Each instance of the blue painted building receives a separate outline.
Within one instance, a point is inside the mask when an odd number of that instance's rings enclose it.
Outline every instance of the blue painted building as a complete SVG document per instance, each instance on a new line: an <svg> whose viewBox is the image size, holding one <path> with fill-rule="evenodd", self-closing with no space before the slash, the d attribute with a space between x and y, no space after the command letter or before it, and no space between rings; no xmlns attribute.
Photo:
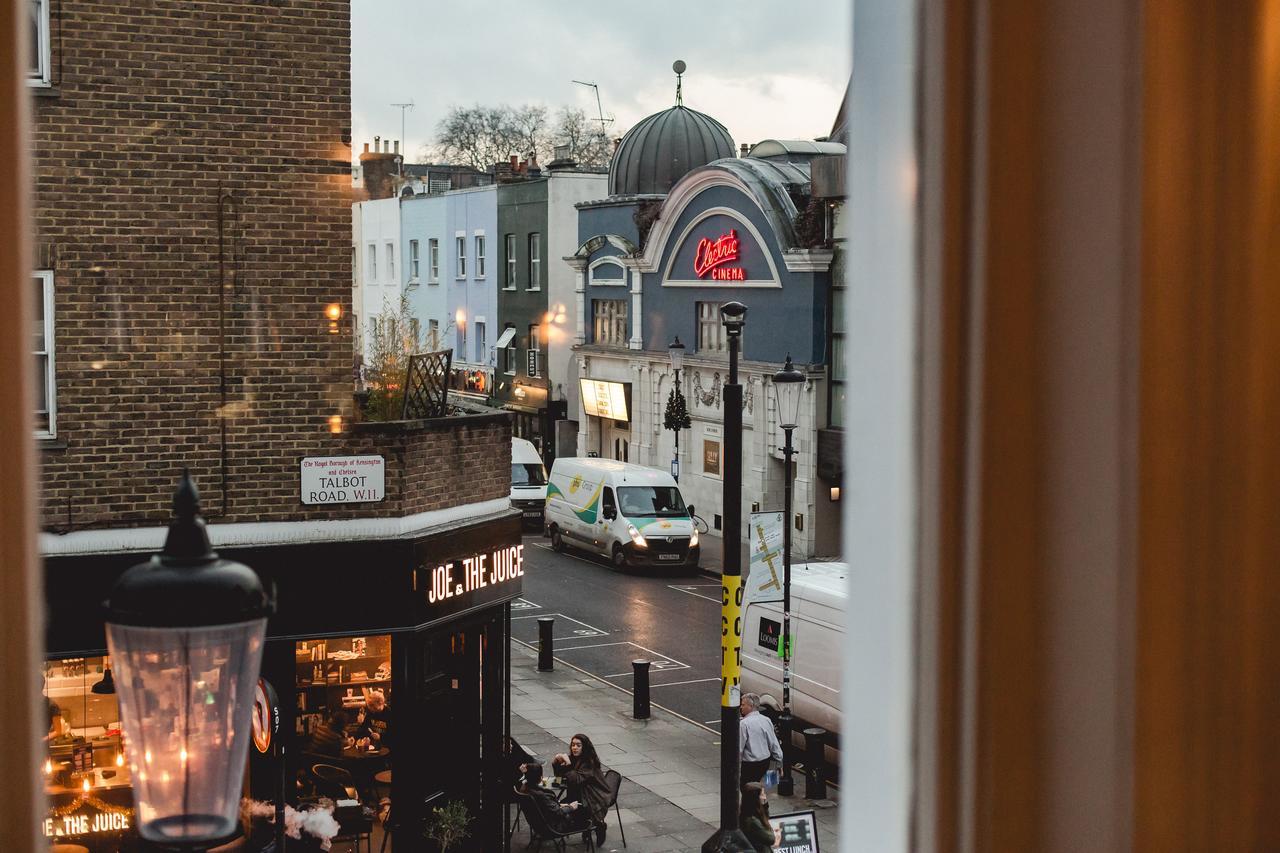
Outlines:
<svg viewBox="0 0 1280 853"><path fill-rule="evenodd" d="M446 236L446 197L442 195L424 195L401 196L400 203L402 274L402 291L408 300L410 313L420 326L419 345L428 352L452 346L452 318L442 254L451 243Z"/></svg>
<svg viewBox="0 0 1280 853"><path fill-rule="evenodd" d="M446 243L440 245L442 284L450 326L442 328L443 348L453 347L455 368L451 387L488 397L493 386L494 365L493 347L499 331L496 294L499 276L494 245L497 232L497 186L453 191L443 194Z"/></svg>
<svg viewBox="0 0 1280 853"><path fill-rule="evenodd" d="M739 376L744 386L743 511L783 509L782 432L778 425L770 380L788 354L808 378L799 427L795 433L794 548L801 555L839 555L839 465L819 464L819 433L829 429L832 352L840 326L832 323L840 288L831 275L837 246L831 222L837 200L817 197L813 191L811 163L818 158L843 156L844 145L829 142L769 141L736 158L730 134L718 122L679 104L640 123L623 138L610 168L610 198L578 205L580 246L567 261L576 273L576 347L580 383L578 451L663 468L678 466L682 491L716 532L720 526L723 467L722 385L727 371L727 345L718 311L723 303L737 300L748 306ZM694 425L681 433L679 460L675 459L674 434L663 429L663 414L674 380L667 349L677 336L687 349L680 381ZM625 420L597 415L591 398L608 392L626 401Z"/></svg>

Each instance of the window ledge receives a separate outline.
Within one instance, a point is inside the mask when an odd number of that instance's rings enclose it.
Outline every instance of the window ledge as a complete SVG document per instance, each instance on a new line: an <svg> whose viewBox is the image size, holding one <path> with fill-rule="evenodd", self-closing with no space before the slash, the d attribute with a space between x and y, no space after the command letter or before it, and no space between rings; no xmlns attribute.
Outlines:
<svg viewBox="0 0 1280 853"><path fill-rule="evenodd" d="M526 292L541 292L542 289L539 287L535 288L526 288Z"/></svg>
<svg viewBox="0 0 1280 853"><path fill-rule="evenodd" d="M28 89L34 97L41 98L59 98L61 93L59 88L49 84L32 82L28 84Z"/></svg>
<svg viewBox="0 0 1280 853"><path fill-rule="evenodd" d="M68 446L65 440L57 438L37 438L36 441L38 449L42 451L47 450L66 450Z"/></svg>

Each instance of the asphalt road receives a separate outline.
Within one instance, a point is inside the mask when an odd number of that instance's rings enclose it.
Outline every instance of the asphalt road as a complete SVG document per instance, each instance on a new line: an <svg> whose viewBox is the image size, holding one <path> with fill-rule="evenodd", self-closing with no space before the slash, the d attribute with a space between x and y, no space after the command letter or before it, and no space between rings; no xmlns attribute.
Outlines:
<svg viewBox="0 0 1280 853"><path fill-rule="evenodd" d="M632 660L642 658L650 661L651 702L711 731L719 732L719 652L720 584L699 574L656 574L650 569L615 572L606 560L577 552L555 553L542 535L524 536L525 554L524 596L512 608L512 637L537 648L537 616L555 617L553 635L556 666L571 665L629 691L632 685Z"/></svg>

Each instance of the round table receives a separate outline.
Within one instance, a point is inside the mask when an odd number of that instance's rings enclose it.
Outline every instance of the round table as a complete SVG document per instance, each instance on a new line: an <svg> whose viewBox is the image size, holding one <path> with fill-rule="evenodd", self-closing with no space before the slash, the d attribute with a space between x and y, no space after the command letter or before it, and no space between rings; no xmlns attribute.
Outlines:
<svg viewBox="0 0 1280 853"><path fill-rule="evenodd" d="M370 760L385 758L390 752L389 747L380 747L375 750L362 749L354 747L342 749L341 760L345 762L362 762Z"/></svg>
<svg viewBox="0 0 1280 853"><path fill-rule="evenodd" d="M392 785L392 769L388 769L377 773L374 776L375 783L376 782L383 785Z"/></svg>

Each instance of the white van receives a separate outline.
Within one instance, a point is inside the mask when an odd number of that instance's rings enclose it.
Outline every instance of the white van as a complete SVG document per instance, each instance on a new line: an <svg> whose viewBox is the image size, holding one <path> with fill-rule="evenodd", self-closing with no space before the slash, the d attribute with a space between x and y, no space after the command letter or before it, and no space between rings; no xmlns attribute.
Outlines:
<svg viewBox="0 0 1280 853"><path fill-rule="evenodd" d="M513 437L511 455L511 483L510 500L513 507L521 510L523 522L526 526L542 529L547 490L547 473L541 457L533 444L527 440Z"/></svg>
<svg viewBox="0 0 1280 853"><path fill-rule="evenodd" d="M837 759L840 727L840 678L847 595L845 563L816 562L792 566L791 593L792 674L791 701L794 732L818 725L829 733L828 761ZM782 660L778 653L783 620L780 588L765 593L748 577L744 602L741 681L743 693L751 692L761 695L762 713L776 720L782 709Z"/></svg>
<svg viewBox="0 0 1280 853"><path fill-rule="evenodd" d="M569 545L609 557L617 568L631 565L697 568L700 552L699 537L692 520L693 508L685 505L678 486L669 472L607 459L569 457L554 460L547 490L546 529L557 552Z"/></svg>

